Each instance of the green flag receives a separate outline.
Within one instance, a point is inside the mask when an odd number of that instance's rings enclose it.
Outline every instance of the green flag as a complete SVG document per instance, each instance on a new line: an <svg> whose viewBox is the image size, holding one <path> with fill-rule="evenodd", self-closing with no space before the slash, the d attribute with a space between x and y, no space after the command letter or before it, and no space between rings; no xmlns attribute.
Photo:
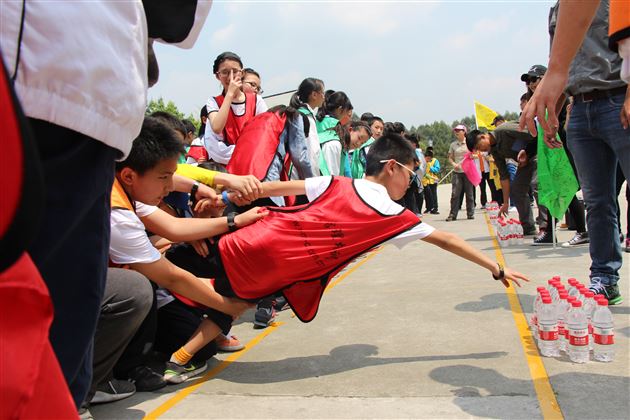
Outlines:
<svg viewBox="0 0 630 420"><path fill-rule="evenodd" d="M561 219L564 215L569 205L579 188L575 174L564 149L560 148L551 149L544 142L544 133L542 128L538 124L538 165L537 169L538 183L538 202L548 208L550 214L557 219ZM558 135L556 134L557 139L560 140Z"/></svg>

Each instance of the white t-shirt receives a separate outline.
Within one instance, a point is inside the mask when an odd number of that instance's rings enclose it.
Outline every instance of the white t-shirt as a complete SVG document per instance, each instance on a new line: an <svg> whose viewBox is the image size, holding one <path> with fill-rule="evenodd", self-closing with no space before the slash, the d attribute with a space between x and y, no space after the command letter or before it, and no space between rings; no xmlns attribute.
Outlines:
<svg viewBox="0 0 630 420"><path fill-rule="evenodd" d="M160 259L161 255L157 249L152 245L145 231L145 227L140 218L150 215L157 210L157 207L136 202L136 214L132 211L121 209L112 209L110 217L111 229L111 236L109 254L111 261L116 264L147 263L152 263Z"/></svg>
<svg viewBox="0 0 630 420"><path fill-rule="evenodd" d="M390 215L399 214L404 208L392 200L389 196L385 187L381 185L365 179L354 179L356 189L361 198L369 205L378 211L383 214ZM425 238L435 231L435 228L423 222L385 242L385 243L392 244L400 248L413 241ZM309 201L312 201L321 195L328 188L333 178L329 176L321 176L323 177L306 178L305 184L306 195Z"/></svg>
<svg viewBox="0 0 630 420"><path fill-rule="evenodd" d="M207 119L204 137L204 143L210 159L216 162L226 165L230 159L234 149L234 145L225 145L223 133L217 134L212 130L210 119ZM260 95L256 95L256 106L255 115L258 115L268 110L268 107ZM231 105L232 112L237 116L241 116L245 114L245 102L237 103L232 102ZM218 112L219 107L214 97L210 97L206 105L208 113Z"/></svg>

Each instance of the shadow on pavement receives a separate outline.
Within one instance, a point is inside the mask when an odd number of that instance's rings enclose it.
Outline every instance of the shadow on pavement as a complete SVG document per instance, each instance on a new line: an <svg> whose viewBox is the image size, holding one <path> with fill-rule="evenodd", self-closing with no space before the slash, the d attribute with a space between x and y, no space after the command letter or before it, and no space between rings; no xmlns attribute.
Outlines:
<svg viewBox="0 0 630 420"><path fill-rule="evenodd" d="M237 383L272 383L299 380L308 378L325 376L373 366L401 363L425 362L447 360L484 359L497 358L506 356L507 352L497 352L475 353L455 355L439 355L383 358L375 357L378 353L378 347L367 344L353 344L333 348L328 355L317 355L288 358L280 360L256 362L233 362L228 369L221 374L221 379Z"/></svg>
<svg viewBox="0 0 630 420"><path fill-rule="evenodd" d="M565 418L596 419L626 419L630 410L630 402L627 392L630 386L630 379L626 377L574 372L576 373L563 373L551 376L550 380ZM437 368L430 372L430 377L435 381L453 386L454 402L464 411L474 416L490 418L510 418L509 406L505 404L471 404L467 399L494 396L525 396L537 398L531 380L513 379L505 376L492 369L485 369L468 365L454 365ZM592 390L598 390L595 395Z"/></svg>
<svg viewBox="0 0 630 420"><path fill-rule="evenodd" d="M477 301L473 301L461 303L455 306L455 310L463 312L479 312L498 309L503 309L511 311L509 302L505 293L495 293L483 296ZM524 311L530 311L533 305L534 296L526 294L519 294L518 296Z"/></svg>

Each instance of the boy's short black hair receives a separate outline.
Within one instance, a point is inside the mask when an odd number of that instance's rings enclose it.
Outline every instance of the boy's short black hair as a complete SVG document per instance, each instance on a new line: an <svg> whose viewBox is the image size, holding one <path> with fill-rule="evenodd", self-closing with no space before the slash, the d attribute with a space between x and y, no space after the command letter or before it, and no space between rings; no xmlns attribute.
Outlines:
<svg viewBox="0 0 630 420"><path fill-rule="evenodd" d="M431 157L431 159L434 155L434 153L432 149L427 149L424 154L426 158L427 157Z"/></svg>
<svg viewBox="0 0 630 420"><path fill-rule="evenodd" d="M144 119L141 131L137 138L133 142L131 150L127 158L123 161L116 163L116 171L119 171L127 167L142 175L149 170L157 166L161 161L178 157L184 153L184 146L178 139L173 130L157 118L149 116Z"/></svg>
<svg viewBox="0 0 630 420"><path fill-rule="evenodd" d="M478 140L479 135L483 134L483 132L479 130L475 129L466 134L466 145L469 151L474 151L479 139Z"/></svg>
<svg viewBox="0 0 630 420"><path fill-rule="evenodd" d="M183 125L186 131L186 134L190 133L194 133L193 134L197 131L194 125L190 120L186 119L182 119L181 122Z"/></svg>
<svg viewBox="0 0 630 420"><path fill-rule="evenodd" d="M367 162L366 165L365 174L369 176L376 176L381 172L384 165L380 160L386 160L393 159L402 164L408 164L414 162L416 155L415 151L409 142L399 135L392 133L388 133L381 137L372 144L366 158Z"/></svg>
<svg viewBox="0 0 630 420"><path fill-rule="evenodd" d="M152 117L158 119L168 126L172 129L180 133L186 138L187 131L180 119L173 115L167 112L163 111L156 111L149 115Z"/></svg>

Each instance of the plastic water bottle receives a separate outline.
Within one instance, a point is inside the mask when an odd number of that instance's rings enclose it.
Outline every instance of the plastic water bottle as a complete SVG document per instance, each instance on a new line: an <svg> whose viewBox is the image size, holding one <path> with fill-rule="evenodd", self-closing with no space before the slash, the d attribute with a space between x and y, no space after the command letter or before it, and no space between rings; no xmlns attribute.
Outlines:
<svg viewBox="0 0 630 420"><path fill-rule="evenodd" d="M535 332L534 336L535 336L537 340L538 323L538 315L540 312L540 308L542 304L542 300L544 296L548 296L548 292L544 286L537 286L537 294L533 304L533 312L530 321L531 330Z"/></svg>
<svg viewBox="0 0 630 420"><path fill-rule="evenodd" d="M592 350L593 348L593 333L592 316L596 308L597 304L593 297L594 297L594 293L588 289L583 295L584 299L583 300L583 305L584 311L587 317L588 322L589 342L589 349Z"/></svg>
<svg viewBox="0 0 630 420"><path fill-rule="evenodd" d="M566 320L566 324L568 328L568 354L571 361L578 363L586 363L589 359L589 347L588 324L587 319L582 307L582 302L578 300L572 302L572 307L568 312Z"/></svg>
<svg viewBox="0 0 630 420"><path fill-rule="evenodd" d="M508 247L509 245L509 240L506 223L502 220L499 221L498 230L499 244L503 247Z"/></svg>
<svg viewBox="0 0 630 420"><path fill-rule="evenodd" d="M559 356L558 337L558 321L556 309L550 297L543 297L541 310L538 316L539 345L541 354L546 357L554 357Z"/></svg>
<svg viewBox="0 0 630 420"><path fill-rule="evenodd" d="M614 358L614 326L612 314L608 307L608 301L604 298L597 300L597 306L594 312L592 321L593 325L593 342L594 340L593 356L594 360L605 362L611 362Z"/></svg>
<svg viewBox="0 0 630 420"><path fill-rule="evenodd" d="M522 224L519 220L515 220L516 228L517 241L516 242L517 245L522 245L524 242L524 231L522 225Z"/></svg>
<svg viewBox="0 0 630 420"><path fill-rule="evenodd" d="M571 306L568 300L568 295L566 291L560 292L559 300L557 305L558 325L558 346L560 351L566 352L567 346L567 336L566 321L565 323L567 312Z"/></svg>
<svg viewBox="0 0 630 420"><path fill-rule="evenodd" d="M574 296L578 293L577 288L578 281L574 278L570 278L566 281L569 285L569 287L568 292L570 296Z"/></svg>

